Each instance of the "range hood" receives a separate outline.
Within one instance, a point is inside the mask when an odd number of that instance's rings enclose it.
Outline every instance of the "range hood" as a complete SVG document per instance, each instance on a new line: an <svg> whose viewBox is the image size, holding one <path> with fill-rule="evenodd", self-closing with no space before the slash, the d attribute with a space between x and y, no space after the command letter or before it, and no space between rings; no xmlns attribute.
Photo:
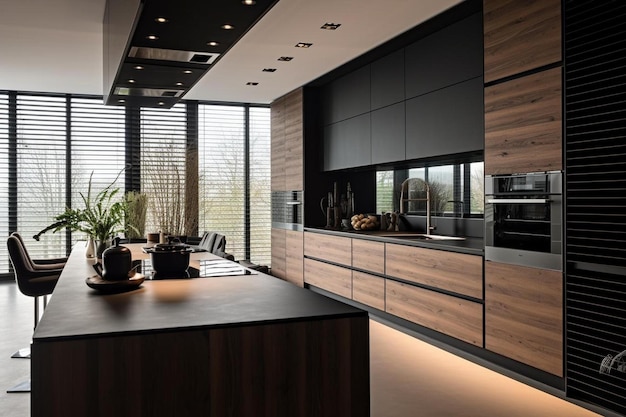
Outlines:
<svg viewBox="0 0 626 417"><path fill-rule="evenodd" d="M107 0L103 24L103 58L104 103L108 105L170 108L182 98L256 22L276 4L277 0Z"/></svg>

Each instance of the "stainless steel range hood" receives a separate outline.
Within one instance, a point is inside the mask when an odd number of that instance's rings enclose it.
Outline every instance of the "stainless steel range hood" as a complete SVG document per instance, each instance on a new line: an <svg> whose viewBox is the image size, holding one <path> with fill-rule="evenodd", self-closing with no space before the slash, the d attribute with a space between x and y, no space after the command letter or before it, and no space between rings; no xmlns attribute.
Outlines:
<svg viewBox="0 0 626 417"><path fill-rule="evenodd" d="M103 24L103 40L104 62L103 75L105 104L114 105L170 108L182 98L256 22L276 4L279 0L257 0L253 1L223 0L107 0Z"/></svg>

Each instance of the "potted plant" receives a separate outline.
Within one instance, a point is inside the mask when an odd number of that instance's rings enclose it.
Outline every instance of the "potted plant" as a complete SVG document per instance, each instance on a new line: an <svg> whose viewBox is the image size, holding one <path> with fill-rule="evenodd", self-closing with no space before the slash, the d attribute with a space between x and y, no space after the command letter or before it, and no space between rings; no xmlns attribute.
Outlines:
<svg viewBox="0 0 626 417"><path fill-rule="evenodd" d="M84 233L96 242L96 254L99 259L102 253L110 243L111 238L116 234L124 232L129 228L135 228L131 225L125 225L126 202L122 200L118 201L113 200L119 192L119 188L112 188L121 173L122 169L114 181L94 196L92 196L92 180L94 172L90 175L87 194L79 193L84 207L80 208L66 208L64 212L56 216L53 223L40 231L33 238L38 241L40 236L50 230L54 233L60 230L67 229Z"/></svg>

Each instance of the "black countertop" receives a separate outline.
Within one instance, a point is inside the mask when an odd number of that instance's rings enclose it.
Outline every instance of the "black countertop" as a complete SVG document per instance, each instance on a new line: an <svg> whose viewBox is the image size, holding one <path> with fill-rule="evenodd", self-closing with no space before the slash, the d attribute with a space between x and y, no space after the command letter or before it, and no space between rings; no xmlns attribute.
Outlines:
<svg viewBox="0 0 626 417"><path fill-rule="evenodd" d="M79 338L105 334L121 334L176 330L193 328L249 325L298 320L307 320L366 315L366 312L293 285L265 274L204 278L161 280L147 280L136 290L118 294L103 294L86 286L85 279L94 274L91 264L86 258L83 244L78 243L73 250L42 318L33 336L34 343L67 338Z"/></svg>
<svg viewBox="0 0 626 417"><path fill-rule="evenodd" d="M411 233L409 232L392 232L376 230L372 231L359 231L355 230L341 231L329 229L313 228L305 228L305 231L328 234L332 235L369 240L427 248L481 256L484 255L484 239L475 237L466 237L462 240L446 240L424 239L410 239L400 237ZM389 236L397 233L397 237Z"/></svg>

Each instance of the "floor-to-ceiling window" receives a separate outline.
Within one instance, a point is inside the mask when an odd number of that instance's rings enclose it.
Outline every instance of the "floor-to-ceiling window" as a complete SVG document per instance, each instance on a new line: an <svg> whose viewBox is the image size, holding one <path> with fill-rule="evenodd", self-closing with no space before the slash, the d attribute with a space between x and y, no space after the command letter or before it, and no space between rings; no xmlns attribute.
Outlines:
<svg viewBox="0 0 626 417"><path fill-rule="evenodd" d="M0 233L4 237L14 230L22 233L32 254L37 257L64 255L72 243L84 237L77 233L45 233L38 243L31 237L47 225L68 206L79 207L88 190L89 178L92 177L92 196L117 179L114 186L121 190L116 198L122 198L125 191L137 191L147 194L149 203L146 232L161 230L176 234L214 230L226 234L228 251L240 259L248 258L261 263L269 263L270 246L269 227L269 140L269 108L244 105L219 105L185 102L168 109L130 109L102 105L102 98L55 94L30 94L0 91ZM0 275L10 272L6 244L0 247Z"/></svg>

